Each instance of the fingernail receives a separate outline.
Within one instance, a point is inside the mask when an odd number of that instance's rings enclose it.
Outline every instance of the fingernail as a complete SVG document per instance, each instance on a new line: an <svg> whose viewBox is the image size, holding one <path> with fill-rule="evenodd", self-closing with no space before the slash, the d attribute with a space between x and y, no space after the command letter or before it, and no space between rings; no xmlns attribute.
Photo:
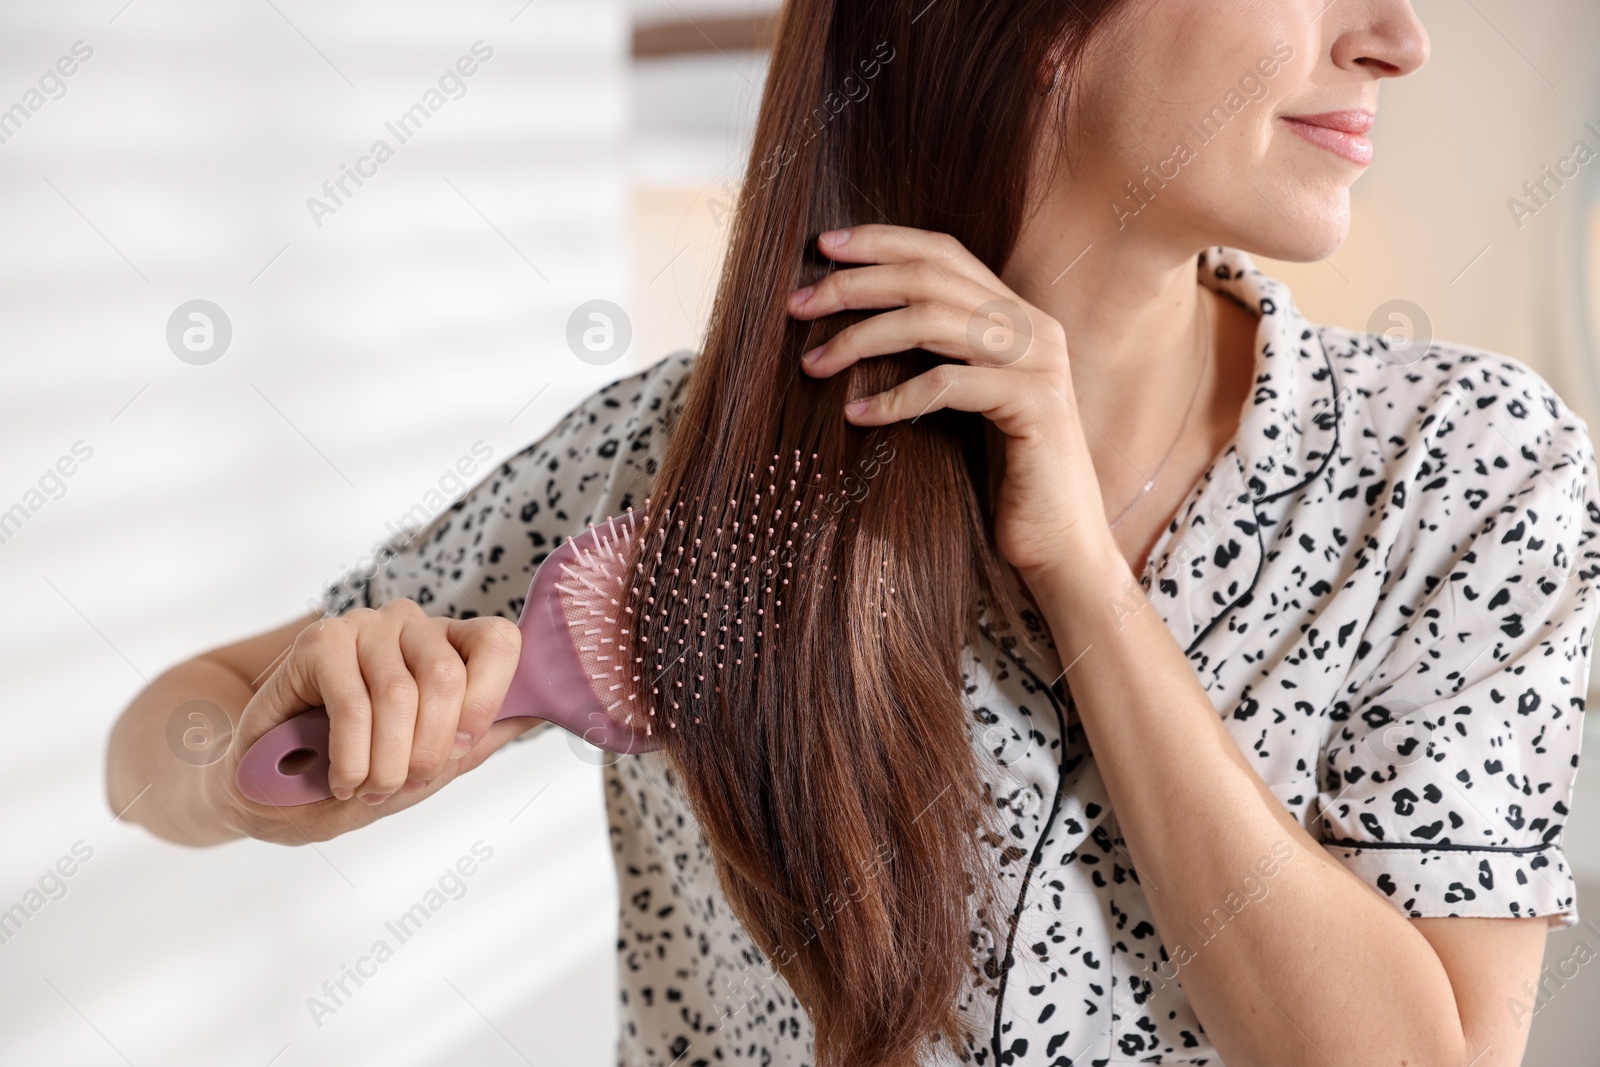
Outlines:
<svg viewBox="0 0 1600 1067"><path fill-rule="evenodd" d="M453 747L450 753L450 758L458 758L463 755L473 746L473 736L467 731L457 731Z"/></svg>
<svg viewBox="0 0 1600 1067"><path fill-rule="evenodd" d="M803 306L810 297L814 291L814 286L806 286L791 293L790 302L791 306L796 307Z"/></svg>
<svg viewBox="0 0 1600 1067"><path fill-rule="evenodd" d="M362 795L360 799L365 803L372 805L377 805L382 803L391 794L383 793L370 793Z"/></svg>
<svg viewBox="0 0 1600 1067"><path fill-rule="evenodd" d="M823 244L836 249L844 246L848 241L851 235L851 228L846 228L837 230L827 231L819 235L819 239Z"/></svg>
<svg viewBox="0 0 1600 1067"><path fill-rule="evenodd" d="M869 402L864 399L851 402L846 405L845 410L847 415L855 416L863 414L869 406Z"/></svg>
<svg viewBox="0 0 1600 1067"><path fill-rule="evenodd" d="M802 356L802 361L809 364L817 360L821 354L823 346L817 346L805 352Z"/></svg>
<svg viewBox="0 0 1600 1067"><path fill-rule="evenodd" d="M335 798L344 801L350 799L353 794L353 790L349 787L340 786L332 788L332 793Z"/></svg>
<svg viewBox="0 0 1600 1067"><path fill-rule="evenodd" d="M408 792L414 792L424 788L427 784L426 780L408 779L402 788Z"/></svg>

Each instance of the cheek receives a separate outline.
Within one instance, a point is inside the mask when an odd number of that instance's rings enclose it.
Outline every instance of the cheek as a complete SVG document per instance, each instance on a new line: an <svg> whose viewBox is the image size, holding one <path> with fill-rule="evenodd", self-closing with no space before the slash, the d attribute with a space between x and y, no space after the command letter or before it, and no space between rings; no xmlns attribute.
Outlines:
<svg viewBox="0 0 1600 1067"><path fill-rule="evenodd" d="M1131 17L1121 22L1121 53L1142 69L1142 83L1157 107L1169 101L1179 115L1204 108L1248 78L1260 78L1267 83L1283 81L1274 58L1287 53L1303 56L1316 54L1319 28L1301 8L1308 2L1319 4L1325 0L1156 0L1144 8L1128 8Z"/></svg>
<svg viewBox="0 0 1600 1067"><path fill-rule="evenodd" d="M1083 82L1096 87L1081 117L1101 160L1120 186L1124 178L1137 176L1143 165L1170 159L1182 144L1194 158L1182 164L1186 172L1243 175L1266 160L1274 132L1273 114L1308 83L1320 53L1317 26L1298 9L1306 0L1153 0L1128 8L1129 17L1117 22L1110 39L1091 49L1092 62L1085 68Z"/></svg>
<svg viewBox="0 0 1600 1067"><path fill-rule="evenodd" d="M1082 103L1080 134L1091 181L1107 193L1113 213L1174 217L1207 233L1209 240L1286 260L1316 259L1331 253L1343 241L1349 224L1349 174L1339 168L1311 166L1299 140L1275 116L1319 94L1316 73L1326 60L1317 15L1327 0L1150 0L1129 9L1131 17L1117 25L1110 43L1091 48L1083 83L1097 87Z"/></svg>

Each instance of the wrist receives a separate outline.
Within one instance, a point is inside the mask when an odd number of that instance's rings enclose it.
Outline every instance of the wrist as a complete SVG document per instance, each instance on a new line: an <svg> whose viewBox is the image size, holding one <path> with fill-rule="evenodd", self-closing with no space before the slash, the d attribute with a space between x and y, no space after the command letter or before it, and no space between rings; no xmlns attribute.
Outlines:
<svg viewBox="0 0 1600 1067"><path fill-rule="evenodd" d="M1016 570L1037 598L1046 589L1056 596L1076 600L1086 596L1093 597L1111 588L1121 589L1125 580L1133 580L1132 570L1107 530L1106 536L1070 546L1052 554L1048 562L1027 566L1018 566Z"/></svg>
<svg viewBox="0 0 1600 1067"><path fill-rule="evenodd" d="M1127 616L1137 613L1146 602L1143 592L1128 563L1112 540L1108 538L1077 550L1062 553L1049 564L1018 569L1018 573L1054 628L1061 623L1067 625L1085 640L1092 640L1091 633L1108 626L1119 630ZM1063 639L1075 644L1074 635L1057 633L1055 637L1059 646Z"/></svg>
<svg viewBox="0 0 1600 1067"><path fill-rule="evenodd" d="M263 838L259 820L239 792L235 778L236 760L226 758L204 768L198 784L196 803L192 811L196 835L207 839L206 843L215 843L243 838Z"/></svg>

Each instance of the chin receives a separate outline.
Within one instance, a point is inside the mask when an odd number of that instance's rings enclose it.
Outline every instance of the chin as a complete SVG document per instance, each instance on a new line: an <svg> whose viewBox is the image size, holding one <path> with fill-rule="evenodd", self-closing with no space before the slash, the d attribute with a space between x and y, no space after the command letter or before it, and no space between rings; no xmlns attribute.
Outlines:
<svg viewBox="0 0 1600 1067"><path fill-rule="evenodd" d="M1251 253L1286 262L1312 262L1328 258L1342 246L1349 234L1351 217L1348 186L1334 189L1304 190L1297 195L1285 197L1270 206L1259 197L1253 197L1259 210L1233 242L1221 242Z"/></svg>

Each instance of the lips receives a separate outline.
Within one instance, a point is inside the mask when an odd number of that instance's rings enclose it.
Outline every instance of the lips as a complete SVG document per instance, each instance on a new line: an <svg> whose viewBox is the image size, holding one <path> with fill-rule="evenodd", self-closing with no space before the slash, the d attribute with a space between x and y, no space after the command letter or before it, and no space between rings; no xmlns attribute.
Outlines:
<svg viewBox="0 0 1600 1067"><path fill-rule="evenodd" d="M1361 109L1349 109L1312 115L1283 116L1283 120L1290 129L1305 140L1361 167L1370 165L1373 155L1372 143L1365 135L1373 126L1376 117L1372 112Z"/></svg>

